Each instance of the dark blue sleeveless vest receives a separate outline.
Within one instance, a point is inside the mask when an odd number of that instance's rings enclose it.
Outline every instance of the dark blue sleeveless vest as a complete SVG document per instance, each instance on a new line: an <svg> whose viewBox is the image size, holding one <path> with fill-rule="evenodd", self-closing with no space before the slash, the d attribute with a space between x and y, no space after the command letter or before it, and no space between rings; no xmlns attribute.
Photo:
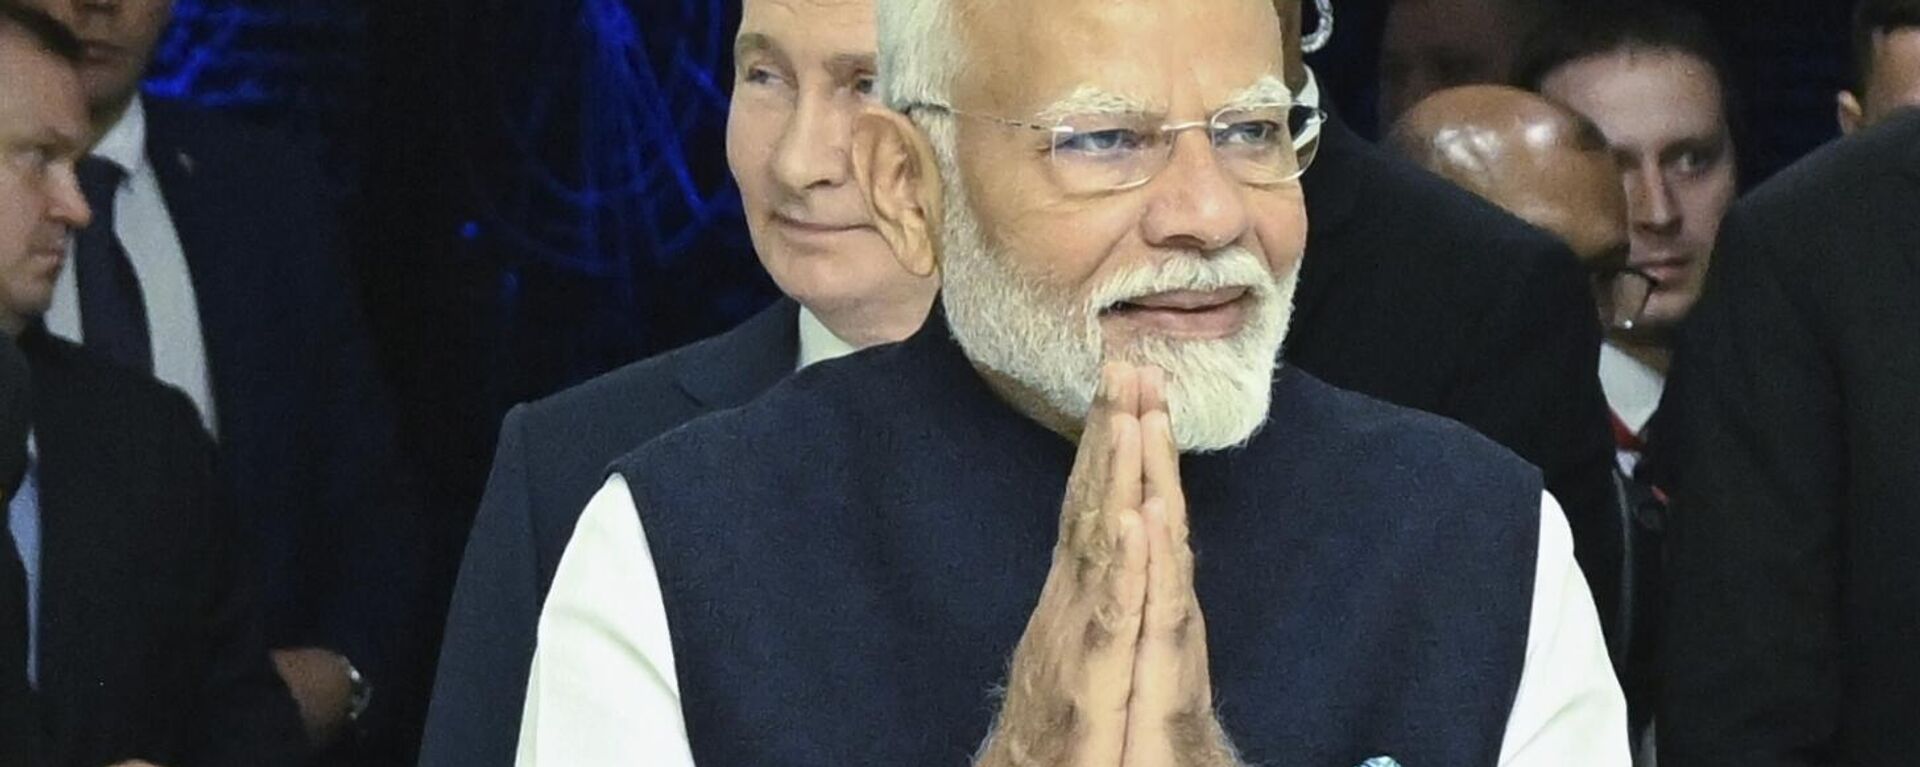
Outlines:
<svg viewBox="0 0 1920 767"><path fill-rule="evenodd" d="M1074 446L1001 404L969 365L938 316L910 341L807 369L743 409L711 415L661 437L613 465L630 483L659 573L693 753L701 765L931 766L968 764L998 710L994 693L1045 580ZM1346 767L1385 754L1410 767L1494 765L1521 673L1529 622L1542 487L1534 468L1461 426L1340 391L1287 367L1277 375L1269 423L1245 449L1182 460L1219 717L1247 760L1256 764Z"/></svg>

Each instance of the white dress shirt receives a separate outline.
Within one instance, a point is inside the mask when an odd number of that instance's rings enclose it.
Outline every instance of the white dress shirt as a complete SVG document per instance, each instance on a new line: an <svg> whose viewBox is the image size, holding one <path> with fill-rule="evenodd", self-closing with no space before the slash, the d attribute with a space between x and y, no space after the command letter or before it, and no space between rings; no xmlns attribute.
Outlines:
<svg viewBox="0 0 1920 767"><path fill-rule="evenodd" d="M90 153L112 162L127 173L115 197L114 228L136 275L145 305L156 378L186 393L195 406L208 432L217 436L216 416L196 295L186 258L146 149L147 137L146 115L138 97ZM75 269L65 268L59 275L45 320L48 330L54 335L84 344ZM70 245L68 263L73 261Z"/></svg>
<svg viewBox="0 0 1920 767"><path fill-rule="evenodd" d="M541 618L520 737L517 763L522 767L580 767L645 764L661 767L689 767L694 764L683 719L672 645L654 561L625 479L615 474L587 506L562 559ZM1534 593L1522 676L1503 741L1499 767L1623 767L1629 764L1625 702L1608 659L1591 595L1572 555L1571 533L1556 501L1543 497Z"/></svg>
<svg viewBox="0 0 1920 767"><path fill-rule="evenodd" d="M589 512L581 520L559 567L564 571L575 549L604 549L598 554L580 554L591 561L603 555L641 557L626 567L576 569L566 597L557 602L552 591L541 616L568 614L562 621L575 624L604 622L593 636L643 643L570 654L535 666L566 679L547 684L585 694L556 701L548 719L572 732L593 732L603 755L624 754L635 758L604 764L693 764L682 722L664 611L626 610L612 603L635 598L648 605L663 605L651 557L635 516L623 522L612 515ZM798 352L795 370L853 353L857 349L837 336L803 305L798 312ZM650 675L629 690L632 677L622 677L617 684L599 685L593 682L603 655L625 658L621 671L643 670ZM599 716L619 710L619 715L605 721L644 722L643 726L603 731L592 729ZM549 763L560 765L602 763L574 761L569 755L555 755ZM594 615L603 603L616 609L605 615ZM529 698L538 697L539 682L530 685ZM538 727L530 717L528 727Z"/></svg>
<svg viewBox="0 0 1920 767"><path fill-rule="evenodd" d="M853 345L841 339L828 328L804 305L799 309L798 330L799 347L796 371L816 363L845 356L857 351Z"/></svg>
<svg viewBox="0 0 1920 767"><path fill-rule="evenodd" d="M1659 371L1607 342L1601 345L1599 360L1599 375L1605 397L1614 416L1636 436L1640 435L1657 410L1664 392L1665 378ZM1632 477L1640 457L1636 451L1617 448L1617 459L1623 472Z"/></svg>

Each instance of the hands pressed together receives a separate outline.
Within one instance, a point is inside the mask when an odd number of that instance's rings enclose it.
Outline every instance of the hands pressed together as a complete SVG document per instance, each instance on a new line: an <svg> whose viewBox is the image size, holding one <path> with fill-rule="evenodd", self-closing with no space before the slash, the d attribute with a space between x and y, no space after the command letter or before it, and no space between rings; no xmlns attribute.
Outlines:
<svg viewBox="0 0 1920 767"><path fill-rule="evenodd" d="M982 767L1046 765L1153 767L1231 767L1240 764L1213 711L1204 622L1195 593L1186 508L1167 403L1165 373L1157 368L1108 362L1083 432L1061 512L1059 539L1041 597L1013 657L1006 698L995 730L976 763Z"/></svg>

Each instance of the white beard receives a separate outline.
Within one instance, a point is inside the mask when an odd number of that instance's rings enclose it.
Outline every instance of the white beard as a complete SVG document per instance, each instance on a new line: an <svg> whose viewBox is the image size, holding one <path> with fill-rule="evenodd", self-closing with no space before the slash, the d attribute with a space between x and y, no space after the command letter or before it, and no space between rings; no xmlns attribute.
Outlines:
<svg viewBox="0 0 1920 767"><path fill-rule="evenodd" d="M989 245L953 173L942 173L946 187L942 241L943 304L954 337L973 363L1028 387L1064 417L1083 422L1091 408L1106 347L1099 319L1102 311L1124 300L1176 290L1208 291L1232 287L1248 288L1252 306L1245 326L1231 338L1200 341L1144 337L1113 351L1124 361L1161 367L1168 375L1167 395L1175 444L1182 453L1231 449L1251 439L1266 422L1278 356L1290 322L1298 268L1277 279L1259 257L1239 246L1175 257L1158 269L1130 270L1097 287L1089 300L1081 302L1015 270L1006 256Z"/></svg>

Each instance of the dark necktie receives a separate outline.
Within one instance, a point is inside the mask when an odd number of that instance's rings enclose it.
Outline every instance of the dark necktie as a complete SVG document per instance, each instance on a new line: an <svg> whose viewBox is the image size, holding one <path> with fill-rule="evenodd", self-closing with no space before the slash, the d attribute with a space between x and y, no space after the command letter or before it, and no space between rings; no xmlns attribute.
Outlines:
<svg viewBox="0 0 1920 767"><path fill-rule="evenodd" d="M91 155L78 162L78 173L83 194L93 214L90 224L75 235L74 259L84 346L137 371L153 371L151 341L142 291L127 253L115 230L115 196L126 174L116 163Z"/></svg>

